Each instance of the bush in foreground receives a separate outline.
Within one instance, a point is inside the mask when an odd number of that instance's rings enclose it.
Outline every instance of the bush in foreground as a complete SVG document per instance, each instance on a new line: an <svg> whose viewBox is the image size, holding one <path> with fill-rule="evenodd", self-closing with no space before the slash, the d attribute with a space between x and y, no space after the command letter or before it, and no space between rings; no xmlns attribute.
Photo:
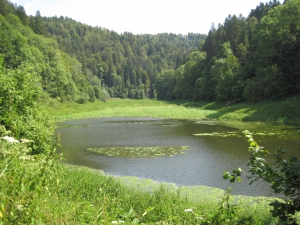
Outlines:
<svg viewBox="0 0 300 225"><path fill-rule="evenodd" d="M223 178L226 179L230 179L230 183L236 180L241 181L241 175L246 174L247 178L251 180L250 184L259 179L262 179L270 184L275 193L282 193L289 198L284 201L280 201L276 200L269 205L273 207L271 211L273 216L278 218L286 224L300 224L300 159L294 156L293 156L288 159L283 158L286 151L280 148L274 153L274 163L272 164L268 162L265 158L270 153L255 142L250 131L244 131L245 134L250 144L249 148L250 156L248 163L250 169L248 174L244 173L240 168L232 171L234 173L225 172ZM300 148L298 150L300 153Z"/></svg>

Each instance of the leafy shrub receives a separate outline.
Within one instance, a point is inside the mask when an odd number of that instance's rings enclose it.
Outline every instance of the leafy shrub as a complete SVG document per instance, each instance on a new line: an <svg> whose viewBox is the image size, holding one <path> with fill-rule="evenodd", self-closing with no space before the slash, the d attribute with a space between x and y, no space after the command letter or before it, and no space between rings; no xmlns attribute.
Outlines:
<svg viewBox="0 0 300 225"><path fill-rule="evenodd" d="M37 153L46 152L51 144L54 127L43 107L37 103L41 91L39 80L29 65L25 63L21 65L16 69L10 70L3 67L3 56L0 55L0 124L5 126L9 130L11 131L13 136L18 139L27 138L34 141L31 146L32 153Z"/></svg>
<svg viewBox="0 0 300 225"><path fill-rule="evenodd" d="M58 157L53 148L50 154L31 155L32 150L30 146L33 142L32 140L24 139L16 140L15 138L8 136L12 133L6 130L4 126L0 125L0 206L0 224L31 224L36 222L40 210L39 206L34 202L42 196L53 195L59 182L58 177L59 165Z"/></svg>
<svg viewBox="0 0 300 225"><path fill-rule="evenodd" d="M80 94L77 99L77 103L82 104L83 104L87 103L89 99L89 95L86 93L84 92Z"/></svg>
<svg viewBox="0 0 300 225"><path fill-rule="evenodd" d="M110 96L106 89L104 88L102 88L101 98L100 99L104 102L106 102L110 97Z"/></svg>
<svg viewBox="0 0 300 225"><path fill-rule="evenodd" d="M270 154L269 152L255 142L250 131L244 131L245 134L251 146L248 149L251 154L248 163L250 175L245 173L240 169L233 170L233 173L225 172L223 176L224 179L230 179L230 183L236 180L240 181L243 173L251 180L250 184L259 179L262 179L270 184L275 193L282 193L289 198L284 201L280 201L276 200L269 204L274 208L271 210L273 217L278 217L286 224L297 224L296 217L300 210L300 159L294 156L293 156L288 159L284 159L284 154L286 151L280 148L275 152L274 156L275 162L271 165L264 157ZM300 148L298 150L300 153Z"/></svg>

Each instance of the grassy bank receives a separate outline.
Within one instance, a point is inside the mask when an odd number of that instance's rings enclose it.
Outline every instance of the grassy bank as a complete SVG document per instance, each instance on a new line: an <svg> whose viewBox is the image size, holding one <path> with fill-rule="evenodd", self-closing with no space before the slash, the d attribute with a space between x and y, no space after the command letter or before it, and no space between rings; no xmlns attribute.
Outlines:
<svg viewBox="0 0 300 225"><path fill-rule="evenodd" d="M48 107L48 111L52 112L53 117L57 120L61 120L81 118L102 117L155 117L164 118L187 119L204 119L230 121L259 122L275 122L283 124L295 125L300 124L300 99L273 102L273 101L260 102L255 104L244 103L230 104L222 102L208 102L204 101L195 103L183 101L162 101L146 99L145 100L117 99L105 102L98 102L83 104L78 104L69 102L65 103L52 102L52 105Z"/></svg>
<svg viewBox="0 0 300 225"><path fill-rule="evenodd" d="M178 189L172 191L163 186L159 186L155 189L149 192L121 184L115 179L102 175L101 172L83 168L66 168L59 176L60 182L57 195L51 196L43 196L46 198L37 200L36 205L44 205L39 214L37 219L47 224L276 224L277 220L272 218L267 209L267 202L257 204L242 202L234 202L231 196L225 193L219 198L219 201L209 201L209 195L202 199L195 201L189 198Z"/></svg>

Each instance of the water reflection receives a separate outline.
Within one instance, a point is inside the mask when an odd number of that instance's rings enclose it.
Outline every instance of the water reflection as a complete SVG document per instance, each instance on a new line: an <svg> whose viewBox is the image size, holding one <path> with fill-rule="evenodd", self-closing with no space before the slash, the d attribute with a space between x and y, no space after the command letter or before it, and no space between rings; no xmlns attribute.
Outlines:
<svg viewBox="0 0 300 225"><path fill-rule="evenodd" d="M192 134L218 132L234 132L242 133L242 131L237 129L205 122L206 123L196 123L192 121L176 120L166 120L154 118L91 118L93 119L72 120L64 122L58 123L59 128L57 130L61 135L61 144L63 148L59 150L64 153L64 157L68 163L85 166L102 170L109 174L125 176L134 176L150 179L161 182L169 182L174 183L179 186L202 185L225 189L229 186L233 186L233 194L238 194L256 196L273 196L272 191L269 187L262 183L256 183L249 186L247 181L237 184L232 184L222 179L223 172L228 171L240 167L245 170L247 170L246 162L248 158L248 144L245 138L237 137L226 137L194 136ZM84 151L88 148L111 147L129 147L133 146L190 146L189 150L184 154L154 158L123 158L103 156L93 152ZM298 139L292 136L287 140L274 135L261 137L261 144L270 149L277 149L279 145L287 149L292 149L296 150L300 144Z"/></svg>

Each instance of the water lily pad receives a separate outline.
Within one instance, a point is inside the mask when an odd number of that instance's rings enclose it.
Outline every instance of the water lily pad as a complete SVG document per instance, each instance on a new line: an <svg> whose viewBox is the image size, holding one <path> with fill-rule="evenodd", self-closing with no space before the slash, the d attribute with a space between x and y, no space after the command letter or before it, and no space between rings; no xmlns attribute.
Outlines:
<svg viewBox="0 0 300 225"><path fill-rule="evenodd" d="M114 157L131 158L151 158L163 156L171 156L184 153L190 147L186 146L167 146L143 147L140 146L136 147L111 147L89 148L85 150L90 151L98 153L102 155Z"/></svg>

